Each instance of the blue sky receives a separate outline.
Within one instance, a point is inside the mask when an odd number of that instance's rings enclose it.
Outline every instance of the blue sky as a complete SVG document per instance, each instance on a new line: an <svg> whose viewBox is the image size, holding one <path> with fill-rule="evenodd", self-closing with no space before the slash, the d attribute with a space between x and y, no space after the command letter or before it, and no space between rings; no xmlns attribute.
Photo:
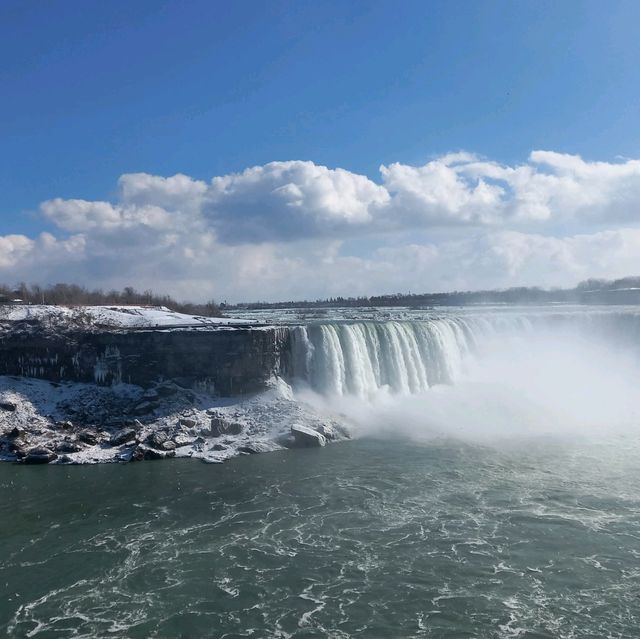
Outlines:
<svg viewBox="0 0 640 639"><path fill-rule="evenodd" d="M62 241L87 232L86 224L62 225L58 214L42 215L40 203L56 198L119 203L119 176L142 173L165 178L180 173L205 182L276 161L304 160L332 170L338 167L381 184L380 166L402 165L419 167L450 152L464 150L490 162L511 167L527 164L531 151L544 150L612 164L639 157L640 73L640 3L636 2L279 2L15 2L5 0L0 6L0 193L0 236L22 235L32 241L44 230ZM372 251L417 240L423 245L440 238L446 225L428 216L432 223L390 224L389 234L379 225L370 233L350 233L334 225L297 238L306 242L323 237L342 242L338 255L361 257ZM543 236L611 229L596 212L578 219L550 221ZM67 276L61 266L35 269L14 260L0 278ZM260 215L261 199L252 198L255 214L236 202L232 220L242 218L224 246L241 244L246 220ZM480 241L476 214L463 214L468 230L453 229L450 241ZM251 235L250 244L278 252L280 238L292 244L288 230L282 237ZM275 208L272 214L290 229L301 226ZM207 203L211 219L232 219ZM520 226L508 229L530 233L530 216ZM272 295L302 293L274 286ZM624 213L625 228L635 227L635 219ZM438 288L446 283L434 280L423 285ZM389 287L403 281L400 271ZM213 228L217 242L224 232ZM113 271L107 281L120 282ZM495 179L483 171L484 182ZM256 225L271 225L266 217Z"/></svg>

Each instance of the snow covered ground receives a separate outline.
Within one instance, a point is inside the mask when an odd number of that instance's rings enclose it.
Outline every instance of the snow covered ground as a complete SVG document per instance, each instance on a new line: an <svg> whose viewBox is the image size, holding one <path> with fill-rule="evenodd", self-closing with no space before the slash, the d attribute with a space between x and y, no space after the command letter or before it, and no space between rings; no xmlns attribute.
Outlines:
<svg viewBox="0 0 640 639"><path fill-rule="evenodd" d="M175 312L165 307L129 306L60 306L16 304L0 305L0 321L16 321L35 320L55 324L59 324L122 328L187 326L202 327L218 327L253 324L259 324L257 320L194 316Z"/></svg>
<svg viewBox="0 0 640 639"><path fill-rule="evenodd" d="M24 460L32 451L45 450L53 463L87 464L173 457L193 457L209 463L219 463L238 455L273 451L294 445L291 428L301 424L320 432L329 439L343 439L349 436L345 427L305 403L295 400L290 386L276 378L267 391L248 398L217 398L166 382L149 389L124 384L108 387L77 383L58 384L32 378L0 376L0 461Z"/></svg>

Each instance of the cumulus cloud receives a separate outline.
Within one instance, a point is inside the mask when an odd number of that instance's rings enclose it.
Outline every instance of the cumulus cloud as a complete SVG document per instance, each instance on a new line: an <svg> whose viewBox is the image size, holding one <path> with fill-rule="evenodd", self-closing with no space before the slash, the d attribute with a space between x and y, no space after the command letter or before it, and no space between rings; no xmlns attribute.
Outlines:
<svg viewBox="0 0 640 639"><path fill-rule="evenodd" d="M131 284L193 298L267 299L366 294L380 292L486 288L526 284L569 285L589 276L616 277L640 272L640 231L633 226L640 221L640 161L588 162L577 156L535 150L524 164L508 166L463 152L445 155L418 167L397 163L381 167L379 182L344 169L319 166L311 162L274 162L203 182L185 175L163 177L140 173L122 175L115 202L55 198L42 203L39 212L57 230L32 238L21 235L0 236L0 281L81 281L92 286L121 286ZM360 249L350 252L348 238L359 238Z"/></svg>
<svg viewBox="0 0 640 639"><path fill-rule="evenodd" d="M381 166L380 169L385 187L391 195L390 210L387 225L393 228L399 226L415 227L454 224L495 224L504 216L504 206L505 190L501 185L488 183L480 176L470 178L466 171L467 161L454 164L450 155L418 167L395 163L389 166Z"/></svg>
<svg viewBox="0 0 640 639"><path fill-rule="evenodd" d="M29 276L40 279L47 274L49 269L62 265L65 269L86 258L85 251L86 238L80 234L61 240L49 233L41 233L37 238L32 239L22 235L14 235L0 236L0 280L7 281L6 275L15 275L14 280L24 279Z"/></svg>
<svg viewBox="0 0 640 639"><path fill-rule="evenodd" d="M136 227L143 227L166 230L176 225L168 211L163 208L151 205L131 206L115 206L108 202L77 200L64 200L59 198L42 203L40 209L45 218L52 222L62 230L73 232L112 231Z"/></svg>
<svg viewBox="0 0 640 639"><path fill-rule="evenodd" d="M388 204L390 196L386 189L363 176L341 169L332 169L309 162L290 161L273 163L248 169L241 173L213 178L210 187L206 212L223 241L240 242L256 242L268 240L286 240L345 232L353 228L365 228L373 224L376 212Z"/></svg>
<svg viewBox="0 0 640 639"><path fill-rule="evenodd" d="M193 179L181 173L167 178L143 173L121 175L119 182L119 191L122 202L127 205L159 207L168 211L188 211L195 212L199 210L208 187L205 182Z"/></svg>
<svg viewBox="0 0 640 639"><path fill-rule="evenodd" d="M53 199L40 205L44 216L65 231L76 232L142 227L164 230L197 226L214 231L221 242L233 244L285 241L332 236L337 237L407 229L455 226L515 227L534 224L577 222L595 223L640 222L640 161L630 160L614 163L585 161L578 156L535 150L524 165L506 166L464 152L445 155L419 166L396 163L380 167L380 183L341 168L333 169L303 161L273 162L237 173L213 178L209 183L180 174L167 178L141 173L123 175L119 181L119 198L117 202Z"/></svg>
<svg viewBox="0 0 640 639"><path fill-rule="evenodd" d="M34 241L22 235L8 235L6 236L0 236L0 268L5 268L14 266L20 260L31 253L33 248Z"/></svg>

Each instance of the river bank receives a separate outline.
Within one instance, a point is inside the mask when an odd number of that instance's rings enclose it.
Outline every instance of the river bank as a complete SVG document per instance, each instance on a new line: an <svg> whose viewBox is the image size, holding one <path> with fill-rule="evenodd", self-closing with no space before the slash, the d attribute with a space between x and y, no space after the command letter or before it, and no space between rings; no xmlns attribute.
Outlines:
<svg viewBox="0 0 640 639"><path fill-rule="evenodd" d="M258 453L315 443L297 432L307 427L328 442L348 437L348 431L342 423L316 411L311 406L293 399L291 388L281 380L273 379L266 391L247 397L215 397L208 393L182 387L172 382L163 382L147 388L122 384L106 387L93 384L57 383L34 379L0 376L0 460L31 464L86 464L150 460L183 457L199 459L209 463L219 463L237 455Z"/></svg>

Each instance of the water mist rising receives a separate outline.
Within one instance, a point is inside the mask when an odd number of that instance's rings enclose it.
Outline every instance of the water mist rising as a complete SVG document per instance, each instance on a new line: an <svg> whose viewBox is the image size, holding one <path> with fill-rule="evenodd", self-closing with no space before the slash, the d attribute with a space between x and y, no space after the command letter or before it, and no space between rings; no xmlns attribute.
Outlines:
<svg viewBox="0 0 640 639"><path fill-rule="evenodd" d="M568 437L635 432L640 419L640 401L636 398L640 377L637 349L629 347L637 330L638 320L617 325L582 316L574 322L540 321L519 315L497 314L493 316L418 321L337 323L296 328L294 339L294 367L298 397L317 406L345 415L358 432L400 435L421 438L448 436L493 444L544 435Z"/></svg>

